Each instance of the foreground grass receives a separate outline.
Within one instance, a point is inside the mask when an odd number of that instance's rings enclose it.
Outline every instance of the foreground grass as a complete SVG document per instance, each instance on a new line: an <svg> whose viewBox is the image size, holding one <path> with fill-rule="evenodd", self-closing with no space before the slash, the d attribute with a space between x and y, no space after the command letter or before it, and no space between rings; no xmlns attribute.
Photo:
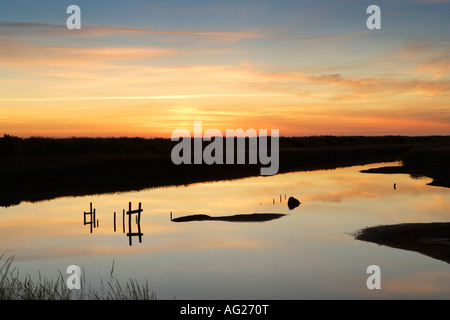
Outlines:
<svg viewBox="0 0 450 320"><path fill-rule="evenodd" d="M100 290L93 290L90 286L86 285L86 279L82 275L81 284L81 289L68 289L64 276L60 273L56 279L50 279L42 278L40 273L37 281L33 281L29 275L20 280L18 267L13 267L13 257L5 258L1 254L0 259L0 282L0 300L156 300L156 295L150 290L147 281L143 286L131 279L123 286L113 277L113 270L112 268L110 278L106 283L101 279Z"/></svg>

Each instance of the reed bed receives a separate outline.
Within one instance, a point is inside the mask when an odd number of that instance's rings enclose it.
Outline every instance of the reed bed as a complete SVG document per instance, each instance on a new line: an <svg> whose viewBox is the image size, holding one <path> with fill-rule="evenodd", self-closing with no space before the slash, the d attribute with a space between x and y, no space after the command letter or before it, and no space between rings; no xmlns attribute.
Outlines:
<svg viewBox="0 0 450 320"><path fill-rule="evenodd" d="M3 254L0 257L0 300L156 300L156 294L150 289L147 281L143 284L139 284L136 280L130 279L123 285L113 276L114 262L109 279L105 282L102 278L100 281L100 289L94 290L87 283L84 271L81 277L81 289L69 289L66 283L66 280L60 271L56 279L48 279L41 276L40 271L37 280L33 280L30 275L21 276L17 267L13 266L14 257L12 256L5 259Z"/></svg>

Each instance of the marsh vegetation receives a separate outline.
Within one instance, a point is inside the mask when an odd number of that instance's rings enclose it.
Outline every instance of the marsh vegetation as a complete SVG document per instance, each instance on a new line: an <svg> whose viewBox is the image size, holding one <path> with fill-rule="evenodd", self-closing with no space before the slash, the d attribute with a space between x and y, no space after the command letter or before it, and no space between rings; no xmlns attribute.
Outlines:
<svg viewBox="0 0 450 320"><path fill-rule="evenodd" d="M135 280L131 279L123 285L114 277L112 267L108 281L101 280L100 289L94 290L87 283L84 273L82 273L81 282L81 289L69 289L66 283L67 276L60 272L55 279L50 279L42 277L40 273L36 280L29 275L22 276L17 268L13 264L14 257L5 258L3 254L0 257L0 300L155 300L156 296L154 292L150 290L148 283L140 284Z"/></svg>

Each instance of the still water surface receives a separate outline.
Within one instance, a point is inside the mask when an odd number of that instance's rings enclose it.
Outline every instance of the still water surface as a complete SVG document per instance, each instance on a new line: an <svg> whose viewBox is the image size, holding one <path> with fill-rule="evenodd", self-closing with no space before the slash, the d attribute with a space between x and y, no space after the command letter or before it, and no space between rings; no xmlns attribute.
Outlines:
<svg viewBox="0 0 450 320"><path fill-rule="evenodd" d="M100 279L108 280L114 259L114 278L124 283L130 278L143 282L147 280L158 299L403 299L450 299L450 267L447 263L416 253L356 240L351 233L368 226L402 223L448 221L450 214L450 189L428 186L431 179L413 179L408 175L361 174L359 170L393 164L373 164L325 171L300 172L242 179L146 190L135 192L58 199L36 203L23 203L14 207L0 209L0 253L15 256L14 263L23 275L55 278L70 265L77 264L83 269L87 280L94 287L100 283ZM262 222L197 221L183 222L171 221L170 212L174 218L198 214L205 214L215 217L255 213L279 213L285 215L273 220ZM128 217L124 234L122 219L123 209L128 209L130 201L134 211L140 202L143 210L140 221L141 239L133 236L131 246L128 236ZM381 290L370 290L366 288L367 267L374 264L381 268ZM96 210L97 226L90 231L90 224L84 225L84 212L90 211L90 202ZM302 203L299 207L289 211L287 200L292 195ZM136 218L132 215L132 232L138 231ZM116 231L114 231L114 212L116 212Z"/></svg>

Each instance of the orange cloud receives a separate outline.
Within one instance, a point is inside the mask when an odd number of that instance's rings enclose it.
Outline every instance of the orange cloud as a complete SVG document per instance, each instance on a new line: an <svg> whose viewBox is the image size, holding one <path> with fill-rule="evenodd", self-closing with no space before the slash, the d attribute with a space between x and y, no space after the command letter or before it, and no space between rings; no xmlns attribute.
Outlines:
<svg viewBox="0 0 450 320"><path fill-rule="evenodd" d="M426 42L422 42L406 44L401 48L394 55L395 58L404 60L412 64L412 71L423 76L429 74L432 76L431 80L436 80L449 75L450 67L450 57L448 53L450 49L449 45L446 45L428 41Z"/></svg>
<svg viewBox="0 0 450 320"><path fill-rule="evenodd" d="M7 68L17 67L40 66L71 66L74 64L87 64L96 63L118 60L127 60L127 61L172 55L178 54L174 49L144 47L95 47L87 48L55 46L49 46L29 44L13 44L3 43L4 48L0 52L0 58Z"/></svg>

